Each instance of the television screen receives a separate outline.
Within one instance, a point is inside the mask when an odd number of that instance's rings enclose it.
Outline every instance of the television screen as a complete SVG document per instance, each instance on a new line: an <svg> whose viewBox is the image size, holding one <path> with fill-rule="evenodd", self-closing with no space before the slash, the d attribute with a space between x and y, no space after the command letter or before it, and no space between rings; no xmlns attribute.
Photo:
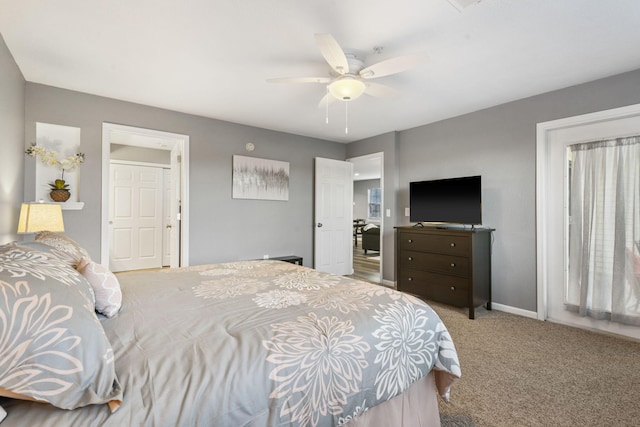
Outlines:
<svg viewBox="0 0 640 427"><path fill-rule="evenodd" d="M481 176L464 177L416 182L410 182L410 222L430 222L478 225L482 223L481 188Z"/></svg>

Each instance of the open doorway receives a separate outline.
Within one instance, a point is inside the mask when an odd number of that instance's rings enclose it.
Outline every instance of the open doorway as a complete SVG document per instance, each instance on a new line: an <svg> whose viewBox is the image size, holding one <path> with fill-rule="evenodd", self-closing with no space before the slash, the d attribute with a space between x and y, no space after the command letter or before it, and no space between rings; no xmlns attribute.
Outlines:
<svg viewBox="0 0 640 427"><path fill-rule="evenodd" d="M178 267L188 265L188 175L188 150L189 136L147 129L104 123L103 128L102 156L102 210L101 261L103 265L112 267L115 258L114 251L131 252L132 256L138 252L159 252L158 266ZM141 171L145 177L150 176L149 171L160 170L157 181L157 196L150 197L151 192L145 186L142 198L122 196L121 203L127 209L119 208L120 213L127 211L133 220L133 224L119 229L118 245L114 245L114 232L115 214L114 167L116 166L134 175L134 171ZM160 223L152 225L156 230L152 233L149 226L141 223L147 220L146 215L137 215L132 207L136 203L145 208L149 206L148 200L157 198L161 199L155 214L162 217ZM120 156L113 154L115 147L128 152L133 156L125 160ZM126 184L133 194L139 184L133 181ZM156 245L154 240L159 240L160 246ZM115 271L123 269L111 268Z"/></svg>
<svg viewBox="0 0 640 427"><path fill-rule="evenodd" d="M353 188L353 242L352 247L354 276L376 283L381 283L381 273L383 246L383 214L384 210L383 191L383 153L372 154L348 159L354 165Z"/></svg>

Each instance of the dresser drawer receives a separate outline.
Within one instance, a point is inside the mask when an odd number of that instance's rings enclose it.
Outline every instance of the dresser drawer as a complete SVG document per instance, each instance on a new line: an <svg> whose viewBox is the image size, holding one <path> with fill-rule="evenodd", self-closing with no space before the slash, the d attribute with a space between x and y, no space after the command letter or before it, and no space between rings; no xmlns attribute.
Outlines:
<svg viewBox="0 0 640 427"><path fill-rule="evenodd" d="M429 234L406 232L402 232L399 236L399 251L407 250L414 251L434 252L442 254L446 254L462 256L469 256L471 247L470 238L466 236L441 234Z"/></svg>
<svg viewBox="0 0 640 427"><path fill-rule="evenodd" d="M400 252L398 261L400 266L414 269L427 270L435 272L450 274L466 277L470 277L470 263L468 257L464 257L449 255L443 255L434 253L410 251L406 250Z"/></svg>
<svg viewBox="0 0 640 427"><path fill-rule="evenodd" d="M406 268L401 268L399 272L398 281L398 290L411 293L436 301L457 306L464 307L469 304L469 279L460 277Z"/></svg>

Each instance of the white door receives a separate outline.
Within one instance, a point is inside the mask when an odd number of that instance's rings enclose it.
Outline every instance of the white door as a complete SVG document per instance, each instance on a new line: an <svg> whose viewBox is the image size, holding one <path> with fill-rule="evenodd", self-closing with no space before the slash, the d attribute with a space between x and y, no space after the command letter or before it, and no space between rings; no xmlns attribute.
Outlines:
<svg viewBox="0 0 640 427"><path fill-rule="evenodd" d="M162 243L163 247L163 258L162 265L174 267L171 265L172 249L172 237L174 234L172 231L173 226L172 215L171 197L173 189L171 183L171 169L163 169L163 189L164 193L163 202L163 239Z"/></svg>
<svg viewBox="0 0 640 427"><path fill-rule="evenodd" d="M162 267L163 193L162 168L112 163L110 167L110 213L109 217L110 227L110 270L115 271L123 271Z"/></svg>
<svg viewBox="0 0 640 427"><path fill-rule="evenodd" d="M353 211L352 207L353 193L353 165L348 162L322 158L315 158L315 218L314 231L314 266L316 270L341 275L349 275L353 273L353 256L352 247L353 225L352 221Z"/></svg>
<svg viewBox="0 0 640 427"><path fill-rule="evenodd" d="M180 232L182 228L182 220L181 215L183 198L182 197L184 190L181 178L183 173L182 168L182 156L183 148L182 143L177 143L171 151L171 171L170 175L171 185L171 191L168 192L170 210L169 217L170 266L173 268L179 267L181 263L180 257L181 253L180 242L182 239Z"/></svg>

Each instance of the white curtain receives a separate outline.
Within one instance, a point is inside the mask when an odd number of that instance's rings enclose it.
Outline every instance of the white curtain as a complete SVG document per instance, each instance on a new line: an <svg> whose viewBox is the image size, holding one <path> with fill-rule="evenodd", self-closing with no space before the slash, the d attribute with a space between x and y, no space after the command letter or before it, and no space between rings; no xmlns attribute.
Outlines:
<svg viewBox="0 0 640 427"><path fill-rule="evenodd" d="M640 136L631 137L577 144L570 147L572 161L570 173L569 206L569 251L568 280L565 299L567 309L577 311L580 315L640 326Z"/></svg>

